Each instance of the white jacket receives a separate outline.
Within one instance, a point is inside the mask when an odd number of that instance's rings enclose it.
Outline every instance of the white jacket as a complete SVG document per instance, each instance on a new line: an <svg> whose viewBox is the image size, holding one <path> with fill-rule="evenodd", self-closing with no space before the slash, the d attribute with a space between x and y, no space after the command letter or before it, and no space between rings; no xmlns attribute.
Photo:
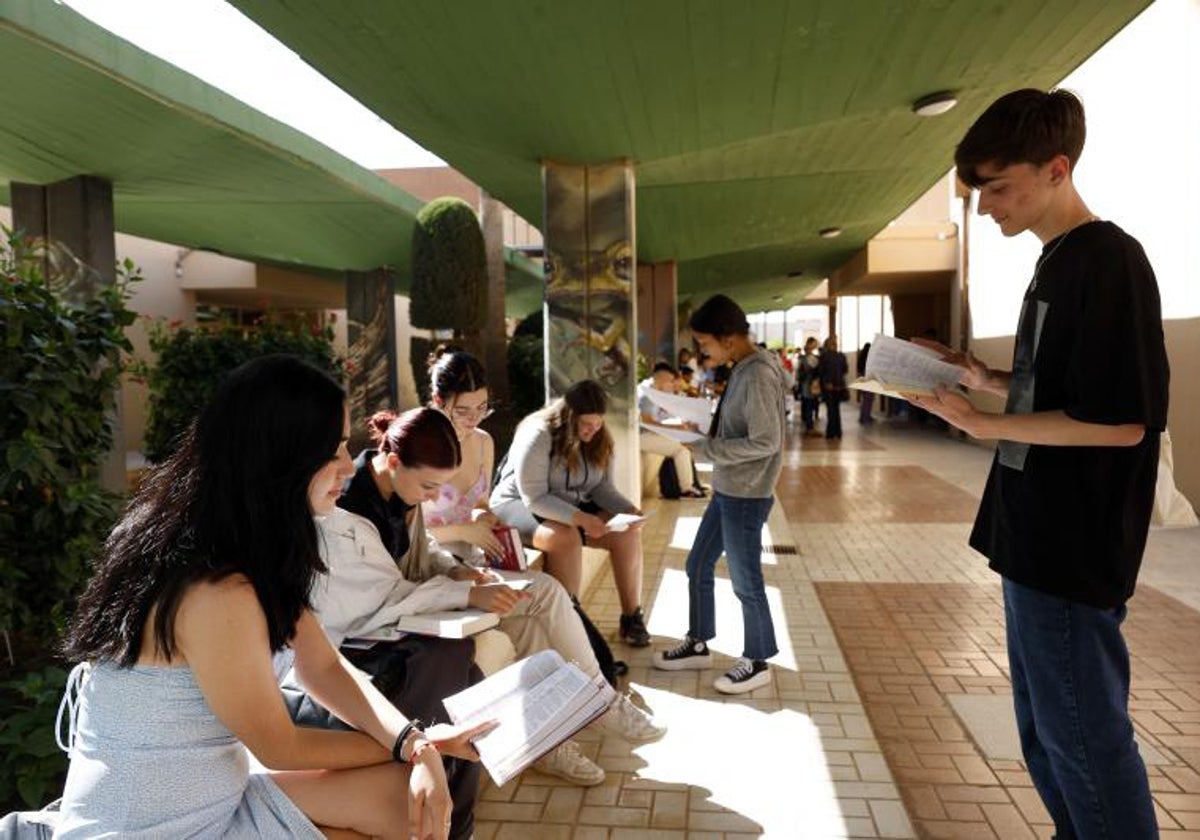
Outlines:
<svg viewBox="0 0 1200 840"><path fill-rule="evenodd" d="M467 607L472 581L455 581L445 575L445 571L457 564L453 557L436 545L425 533L419 507L410 530L410 551L426 551L428 562L421 563L428 571L427 579L420 583L407 580L383 543L376 527L365 518L339 508L332 513L316 519L321 555L330 572L319 577L312 590L312 606L333 644L338 647L346 637L368 636L395 625L401 616Z"/></svg>

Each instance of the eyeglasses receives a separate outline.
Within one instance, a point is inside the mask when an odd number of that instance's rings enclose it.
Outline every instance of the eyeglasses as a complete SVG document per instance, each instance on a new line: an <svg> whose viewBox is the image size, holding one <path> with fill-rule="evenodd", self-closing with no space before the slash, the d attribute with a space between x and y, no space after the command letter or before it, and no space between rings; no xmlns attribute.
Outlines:
<svg viewBox="0 0 1200 840"><path fill-rule="evenodd" d="M464 406L454 406L451 410L451 414L455 419L466 420L474 419L479 420L484 419L492 414L494 410L490 404L486 403L474 407Z"/></svg>

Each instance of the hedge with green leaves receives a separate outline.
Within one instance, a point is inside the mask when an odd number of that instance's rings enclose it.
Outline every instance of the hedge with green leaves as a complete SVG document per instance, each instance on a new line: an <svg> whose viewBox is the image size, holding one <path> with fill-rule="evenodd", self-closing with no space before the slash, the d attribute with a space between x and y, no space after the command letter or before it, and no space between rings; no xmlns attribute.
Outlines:
<svg viewBox="0 0 1200 840"><path fill-rule="evenodd" d="M166 459L176 448L179 438L209 399L222 376L250 359L273 353L287 353L300 356L344 381L344 362L333 353L331 329L317 330L271 324L250 326L222 325L200 329L167 326L159 322L150 332L150 346L156 357L154 364L141 364L138 369L149 385L149 413L145 438L145 455L150 462L158 463Z"/></svg>
<svg viewBox="0 0 1200 840"><path fill-rule="evenodd" d="M82 302L69 302L45 280L40 264L7 229L0 247L0 516L0 655L5 679L0 685L0 768L0 809L14 806L18 796L25 805L36 805L59 785L67 761L52 744L56 704L64 686L57 655L61 634L93 559L116 518L120 497L102 488L99 471L113 444L115 397L125 351L131 350L123 331L135 318L126 305L129 283L138 278L131 262L120 267L116 284L90 284Z"/></svg>
<svg viewBox="0 0 1200 840"><path fill-rule="evenodd" d="M466 202L454 197L442 197L429 202L418 212L412 238L412 270L410 318L412 325L424 329L454 329L457 335L477 332L484 327L487 308L486 294L488 282L484 239L475 211Z"/></svg>

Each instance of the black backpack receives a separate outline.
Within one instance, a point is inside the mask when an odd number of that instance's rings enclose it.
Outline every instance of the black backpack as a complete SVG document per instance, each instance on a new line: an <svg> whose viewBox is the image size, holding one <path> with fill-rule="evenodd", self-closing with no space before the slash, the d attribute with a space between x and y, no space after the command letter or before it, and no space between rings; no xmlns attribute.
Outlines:
<svg viewBox="0 0 1200 840"><path fill-rule="evenodd" d="M670 499L677 499L681 497L682 489L680 485L678 474L672 458L664 458L659 471L659 486L661 498Z"/></svg>

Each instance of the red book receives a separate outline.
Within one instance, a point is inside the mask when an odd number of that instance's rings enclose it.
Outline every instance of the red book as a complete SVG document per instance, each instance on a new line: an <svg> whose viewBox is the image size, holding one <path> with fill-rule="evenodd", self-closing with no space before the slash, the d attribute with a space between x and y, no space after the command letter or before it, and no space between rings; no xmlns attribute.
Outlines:
<svg viewBox="0 0 1200 840"><path fill-rule="evenodd" d="M489 554L487 560L490 567L497 569L509 571L524 571L527 567L525 554L518 530L514 527L504 526L496 526L492 530L502 547L502 553L498 555Z"/></svg>

